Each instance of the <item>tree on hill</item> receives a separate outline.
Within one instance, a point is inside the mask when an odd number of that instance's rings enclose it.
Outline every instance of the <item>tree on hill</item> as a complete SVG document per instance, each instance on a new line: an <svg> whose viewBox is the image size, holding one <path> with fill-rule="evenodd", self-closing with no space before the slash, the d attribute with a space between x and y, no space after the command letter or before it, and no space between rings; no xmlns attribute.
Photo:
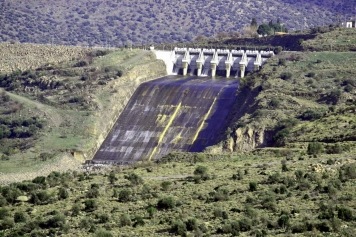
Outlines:
<svg viewBox="0 0 356 237"><path fill-rule="evenodd" d="M252 28L256 28L257 31L258 26L256 18L252 18L252 20L250 26Z"/></svg>
<svg viewBox="0 0 356 237"><path fill-rule="evenodd" d="M257 30L257 33L260 35L270 35L272 34L270 26L266 24L262 24L261 26L260 24Z"/></svg>

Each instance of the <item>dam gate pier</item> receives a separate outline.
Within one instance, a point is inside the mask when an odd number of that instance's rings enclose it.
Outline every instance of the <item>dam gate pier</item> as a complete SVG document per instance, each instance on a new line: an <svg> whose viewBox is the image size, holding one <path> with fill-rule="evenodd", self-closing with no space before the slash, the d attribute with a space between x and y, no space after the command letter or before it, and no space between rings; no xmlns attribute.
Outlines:
<svg viewBox="0 0 356 237"><path fill-rule="evenodd" d="M176 48L171 51L155 51L157 58L163 60L167 67L167 75L181 75L186 76L186 75L202 77L210 76L214 77L218 75L229 78L230 77L239 77L243 78L247 72L252 72L260 70L266 60L274 55L273 51L241 50L213 49L187 48Z"/></svg>

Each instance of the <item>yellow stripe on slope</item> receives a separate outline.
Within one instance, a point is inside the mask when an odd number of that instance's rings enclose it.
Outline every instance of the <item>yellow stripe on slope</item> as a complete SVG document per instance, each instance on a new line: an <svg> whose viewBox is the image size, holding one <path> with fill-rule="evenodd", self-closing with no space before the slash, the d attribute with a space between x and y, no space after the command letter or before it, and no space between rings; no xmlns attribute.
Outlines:
<svg viewBox="0 0 356 237"><path fill-rule="evenodd" d="M199 133L200 133L204 126L205 121L207 120L210 115L210 114L215 103L217 99L217 97L215 97L213 102L208 111L205 115L202 121L193 138L193 139L190 144L194 144L194 143L198 137Z"/></svg>
<svg viewBox="0 0 356 237"><path fill-rule="evenodd" d="M181 106L181 101L176 108L173 114L169 120L165 128L161 134L159 138L157 146L155 147L150 156L148 160L151 160L153 156L154 156L157 151L158 148L162 142L163 139L169 128L172 124L177 115L179 110L180 110Z"/></svg>

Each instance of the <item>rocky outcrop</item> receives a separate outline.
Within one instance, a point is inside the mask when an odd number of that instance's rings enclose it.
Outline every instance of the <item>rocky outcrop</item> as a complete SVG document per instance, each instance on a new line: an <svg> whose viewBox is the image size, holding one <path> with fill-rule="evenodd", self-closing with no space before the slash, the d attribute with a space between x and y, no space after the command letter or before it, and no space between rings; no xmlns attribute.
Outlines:
<svg viewBox="0 0 356 237"><path fill-rule="evenodd" d="M266 131L264 127L258 128L254 128L246 126L247 127L242 127L235 130L233 136L228 139L226 148L227 147L230 151L248 151L252 150L256 148L265 147L269 145L273 139L273 132L267 130Z"/></svg>

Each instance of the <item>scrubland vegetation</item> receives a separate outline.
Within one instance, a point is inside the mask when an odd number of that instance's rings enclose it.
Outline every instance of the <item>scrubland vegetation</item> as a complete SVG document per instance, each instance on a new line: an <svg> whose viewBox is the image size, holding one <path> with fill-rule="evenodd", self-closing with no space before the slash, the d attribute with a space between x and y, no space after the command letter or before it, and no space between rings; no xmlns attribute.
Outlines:
<svg viewBox="0 0 356 237"><path fill-rule="evenodd" d="M80 0L73 1L57 0L38 2L33 2L15 0L11 1L1 1L0 6L1 30L0 41L7 42L37 43L61 45L85 45L110 47L114 46L135 45L169 42L184 42L191 41L199 35L209 37L217 35L221 32L238 32L243 35L245 26L249 24L252 18L256 17L259 24L267 23L272 19L279 17L291 31L305 29L320 25L328 25L334 23L338 23L340 19L354 14L354 9L352 1L343 1L337 0L331 1L288 1L278 0L238 2L232 0L224 1L220 0L212 1L203 0L199 1L157 0L152 1L140 0L129 1L125 0L121 1L109 0L104 2L98 1L91 2Z"/></svg>
<svg viewBox="0 0 356 237"><path fill-rule="evenodd" d="M13 184L0 188L0 228L4 236L90 235L95 236L169 236L173 235L186 236L280 236L292 235L313 236L353 236L355 229L355 211L354 188L356 167L355 158L350 158L351 154L314 156L295 151L279 155L272 150L242 155L172 154L164 158L158 163L142 163L123 170L115 169L109 173L63 173L53 172L48 176Z"/></svg>
<svg viewBox="0 0 356 237"><path fill-rule="evenodd" d="M238 96L244 93L251 97L243 115L232 112L229 118L230 124L220 143L214 147L226 152L204 153L171 153L155 163L144 161L130 167L112 167L111 173L104 170L86 172L69 171L65 173L54 172L31 179L0 187L0 236L52 236L56 235L81 236L238 236L354 236L356 216L354 194L356 176L355 135L356 87L354 62L355 54L351 50L352 42L345 46L343 39L334 40L333 50L317 43L327 35L331 37L355 35L355 31L334 29L324 34L317 33L313 40L298 41L305 51L281 52L269 60L260 71L249 74L241 80ZM76 150L80 142L85 143L89 133L82 132L96 109L110 105L108 99L117 93L111 86L116 82L128 83L126 76L137 62L137 58L146 58L145 64L153 60L152 56L143 54L139 51L124 50L112 52L97 52L75 60L46 65L33 69L3 73L0 82L6 93L1 92L1 118L0 132L2 139L0 167L5 167L16 160L27 159L21 151L31 150L32 154L38 154L36 159L49 160L61 149ZM267 147L253 147L248 151L238 150L238 128L247 130L241 137L250 139L258 131L264 131ZM39 152L38 147L46 148Z"/></svg>

